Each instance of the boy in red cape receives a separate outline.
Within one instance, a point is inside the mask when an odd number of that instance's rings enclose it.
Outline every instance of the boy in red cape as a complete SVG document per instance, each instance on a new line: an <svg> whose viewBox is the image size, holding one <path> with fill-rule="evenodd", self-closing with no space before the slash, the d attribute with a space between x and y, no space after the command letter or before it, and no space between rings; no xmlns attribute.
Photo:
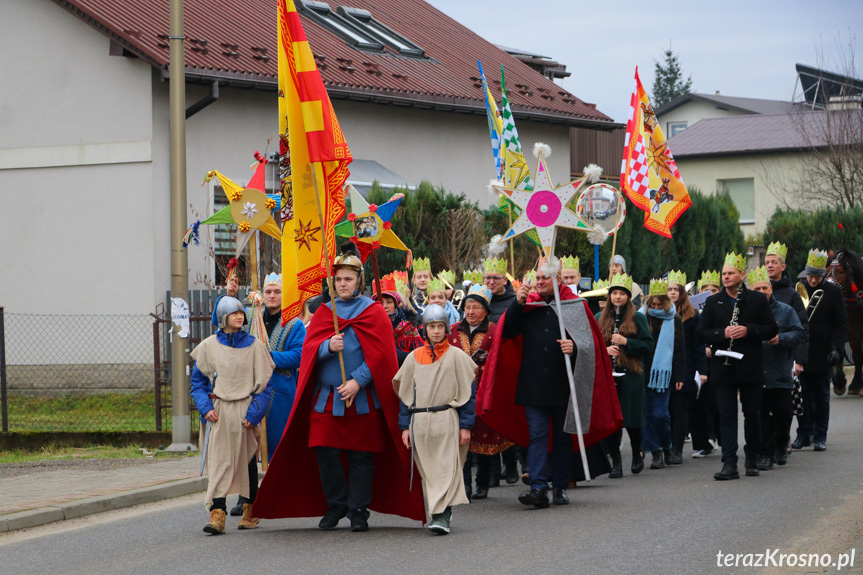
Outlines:
<svg viewBox="0 0 863 575"><path fill-rule="evenodd" d="M341 335L334 336L331 302L319 307L309 324L303 349L296 400L284 433L258 493L253 510L256 517L269 518L322 516L320 529L333 529L344 516L350 517L352 531L367 531L369 509L425 522L425 510L421 488L410 491L411 454L401 446L401 431L398 425L399 404L391 383L398 369L392 329L383 307L362 295L362 263L358 257L344 247L334 264L336 303ZM343 352L347 382L342 385L338 351Z"/></svg>
<svg viewBox="0 0 863 575"><path fill-rule="evenodd" d="M609 356L605 353L596 353L605 347L599 328L585 301L580 299L564 284L559 289L564 323L569 339L561 339L553 293L552 274L560 274L559 267L542 263L538 272L535 293L529 293L533 286L520 286L517 296L498 323L497 334L477 394L477 414L483 422L509 440L527 447L531 489L518 497L521 502L540 508L548 507L548 479L545 470L547 461L554 489L553 501L560 506L569 503L565 489L570 479L571 452L579 450L563 353L573 354L573 371L585 446L591 446L622 427L622 415L614 386Z"/></svg>

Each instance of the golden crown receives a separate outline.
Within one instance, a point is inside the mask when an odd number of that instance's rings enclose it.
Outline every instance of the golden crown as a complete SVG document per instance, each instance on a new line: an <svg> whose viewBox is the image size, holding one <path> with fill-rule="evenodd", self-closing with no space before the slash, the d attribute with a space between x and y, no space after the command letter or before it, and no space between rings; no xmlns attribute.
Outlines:
<svg viewBox="0 0 863 575"><path fill-rule="evenodd" d="M632 277L624 273L622 274L614 274L614 275L608 284L609 291L613 288L618 287L622 288L626 290L631 294L633 287L633 281Z"/></svg>
<svg viewBox="0 0 863 575"><path fill-rule="evenodd" d="M726 254L724 262L722 267L733 267L738 270L742 272L745 270L747 261L745 255L738 254L734 252Z"/></svg>
<svg viewBox="0 0 863 575"><path fill-rule="evenodd" d="M672 270L668 272L667 279L667 284L676 284L682 286L686 286L687 280L687 276L685 272Z"/></svg>
<svg viewBox="0 0 863 575"><path fill-rule="evenodd" d="M483 274L478 270L466 270L463 275L463 280L472 282L474 284L483 284Z"/></svg>
<svg viewBox="0 0 863 575"><path fill-rule="evenodd" d="M524 280L523 278L524 283L529 284L535 284L537 280L537 272L534 270L529 270L524 276Z"/></svg>
<svg viewBox="0 0 863 575"><path fill-rule="evenodd" d="M786 245L778 242L773 242L768 245L767 250L765 255L776 255L785 260L787 256L788 249Z"/></svg>
<svg viewBox="0 0 863 575"><path fill-rule="evenodd" d="M490 289L483 285L479 284L474 284L476 285L471 286L469 290L468 295L477 296L482 298L489 304L493 295Z"/></svg>
<svg viewBox="0 0 863 575"><path fill-rule="evenodd" d="M663 279L651 279L649 287L649 296L658 296L667 295L668 291L668 282Z"/></svg>
<svg viewBox="0 0 863 575"><path fill-rule="evenodd" d="M427 294L430 295L436 292L444 292L447 288L443 281L439 278L435 278L428 282L427 289Z"/></svg>
<svg viewBox="0 0 863 575"><path fill-rule="evenodd" d="M699 291L704 285L714 285L718 287L721 286L720 275L721 274L717 271L708 270L703 272L700 279L699 278L698 287Z"/></svg>
<svg viewBox="0 0 863 575"><path fill-rule="evenodd" d="M412 269L414 273L422 271L426 271L431 272L430 258L417 258L413 260L413 264Z"/></svg>
<svg viewBox="0 0 863 575"><path fill-rule="evenodd" d="M265 278L263 285L265 287L268 285L278 285L280 288L282 285L282 278L281 274L278 274L274 272L267 275Z"/></svg>
<svg viewBox="0 0 863 575"><path fill-rule="evenodd" d="M446 284L448 284L448 287L453 287L456 281L456 275L454 271L448 270L443 270L437 274L437 277L442 280Z"/></svg>
<svg viewBox="0 0 863 575"><path fill-rule="evenodd" d="M808 255L806 265L809 267L819 269L826 269L828 255L826 251L815 249L810 249Z"/></svg>
<svg viewBox="0 0 863 575"><path fill-rule="evenodd" d="M607 280L598 280L593 283L592 289L595 290L607 288L609 287L609 281Z"/></svg>
<svg viewBox="0 0 863 575"><path fill-rule="evenodd" d="M578 271L580 268L580 262L578 256L564 256L560 258L562 270L574 270Z"/></svg>
<svg viewBox="0 0 863 575"><path fill-rule="evenodd" d="M506 275L506 268L507 270L506 260L502 258L489 258L484 261L483 266L483 274L491 274Z"/></svg>
<svg viewBox="0 0 863 575"><path fill-rule="evenodd" d="M769 283L770 279L765 266L761 266L752 270L748 272L747 277L747 281L750 287L757 283L765 282Z"/></svg>

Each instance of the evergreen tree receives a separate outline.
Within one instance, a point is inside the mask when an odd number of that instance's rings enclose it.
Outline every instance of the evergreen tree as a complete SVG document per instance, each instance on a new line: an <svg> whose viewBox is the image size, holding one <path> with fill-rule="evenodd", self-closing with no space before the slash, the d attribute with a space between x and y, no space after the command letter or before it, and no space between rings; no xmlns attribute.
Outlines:
<svg viewBox="0 0 863 575"><path fill-rule="evenodd" d="M661 63L655 60L655 76L653 84L653 92L652 103L655 109L669 102L675 98L690 91L692 84L692 79L691 75L684 81L682 72L678 58L678 54L675 54L670 48L664 51L665 63Z"/></svg>

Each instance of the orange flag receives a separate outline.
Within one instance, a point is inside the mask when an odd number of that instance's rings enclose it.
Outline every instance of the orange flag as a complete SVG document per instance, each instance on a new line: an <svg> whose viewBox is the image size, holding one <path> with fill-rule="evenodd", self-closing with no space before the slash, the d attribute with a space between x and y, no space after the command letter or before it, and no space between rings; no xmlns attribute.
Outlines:
<svg viewBox="0 0 863 575"><path fill-rule="evenodd" d="M334 227L345 214L344 184L349 174L348 166L352 158L316 64L293 0L278 0L279 40L278 70L281 171L283 204L282 261L283 288L282 321L286 322L300 315L306 300L321 293L321 279L327 276L322 242L325 236L332 254L336 252ZM319 219L312 169L316 175L324 222Z"/></svg>
<svg viewBox="0 0 863 575"><path fill-rule="evenodd" d="M645 228L670 239L672 226L692 203L647 95L640 81L636 67L634 88L631 98L630 117L628 121L621 173L621 187L633 203L645 212Z"/></svg>

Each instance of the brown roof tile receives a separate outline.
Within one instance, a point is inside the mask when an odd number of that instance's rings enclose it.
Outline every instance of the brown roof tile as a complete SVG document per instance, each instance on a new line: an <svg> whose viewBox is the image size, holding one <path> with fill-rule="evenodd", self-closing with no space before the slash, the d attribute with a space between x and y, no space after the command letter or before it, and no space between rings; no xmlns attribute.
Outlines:
<svg viewBox="0 0 863 575"><path fill-rule="evenodd" d="M494 97L499 97L498 69L505 64L510 99L515 115L571 124L613 124L611 119L428 4L420 0L350 0L349 7L369 10L377 20L423 48L429 59L423 60L358 50L304 15L303 24L314 53L325 66L320 67L323 79L332 96L405 102L409 104L470 110L484 109L483 93L475 79L478 75L476 60L482 60ZM275 87L277 68L276 35L276 2L272 0L247 0L243 3L212 0L185 0L186 74L229 79L271 89ZM53 0L155 66L166 69L169 62L168 36L169 22L169 0ZM334 10L341 3L330 2Z"/></svg>

